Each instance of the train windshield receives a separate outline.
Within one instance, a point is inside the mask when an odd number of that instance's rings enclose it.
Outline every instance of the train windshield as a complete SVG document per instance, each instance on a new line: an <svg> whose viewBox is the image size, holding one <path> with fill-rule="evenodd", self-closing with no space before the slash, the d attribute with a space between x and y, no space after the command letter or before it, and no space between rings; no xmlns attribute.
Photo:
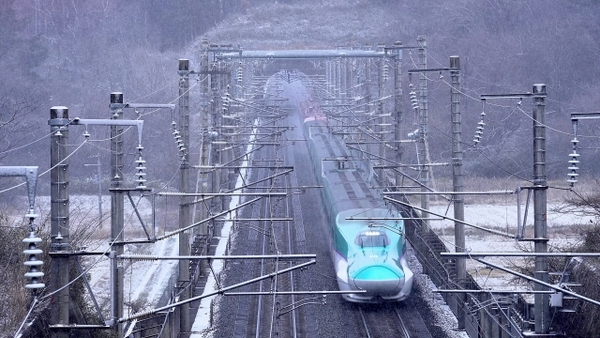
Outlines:
<svg viewBox="0 0 600 338"><path fill-rule="evenodd" d="M368 247L385 247L390 244L390 240L388 236L383 232L375 230L362 231L355 239L355 244L361 246L361 248Z"/></svg>

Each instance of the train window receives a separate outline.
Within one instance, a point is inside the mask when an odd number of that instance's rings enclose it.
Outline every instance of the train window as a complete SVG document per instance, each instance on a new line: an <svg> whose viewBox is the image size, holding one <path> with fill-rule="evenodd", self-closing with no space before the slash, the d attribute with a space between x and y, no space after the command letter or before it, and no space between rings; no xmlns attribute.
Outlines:
<svg viewBox="0 0 600 338"><path fill-rule="evenodd" d="M355 244L361 246L361 248L368 247L385 247L390 244L390 240L388 236L384 232L378 231L369 230L359 233L355 240Z"/></svg>

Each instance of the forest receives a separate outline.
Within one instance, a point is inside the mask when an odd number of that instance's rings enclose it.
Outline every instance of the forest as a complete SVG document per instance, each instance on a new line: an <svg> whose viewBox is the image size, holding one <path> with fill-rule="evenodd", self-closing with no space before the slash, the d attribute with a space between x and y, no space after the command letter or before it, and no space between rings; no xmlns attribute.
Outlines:
<svg viewBox="0 0 600 338"><path fill-rule="evenodd" d="M126 102L171 102L175 97L177 85L176 69L178 57L194 59L200 39L250 48L331 48L384 43L390 45L399 40L410 46L419 35L426 36L430 67L447 67L450 54L461 56L461 89L464 93L461 108L465 121L465 138L470 138L482 111L486 112L486 129L481 147L466 149L465 166L479 176L500 177L530 170L530 149L521 145L531 143L530 105L525 99L521 111L510 99L483 105L479 98L481 94L530 93L533 83L546 83L548 92L547 121L549 129L548 179L564 179L572 137L570 114L574 112L596 112L600 98L599 53L600 45L599 2L591 0L545 1L510 0L410 1L361 1L173 0L166 5L161 1L87 0L79 1L61 0L45 1L3 0L0 27L0 66L0 160L3 165L37 165L45 169L49 164L47 141L39 137L48 134L47 122L50 106L69 106L71 117L106 118L110 92L123 91ZM449 132L448 91L434 75L429 82L432 132ZM580 126L582 158L581 174L596 173L597 167L584 164L597 162L595 123ZM146 147L155 149L169 130L171 115L148 119ZM147 154L152 177L164 181L174 173L163 171L164 164L177 159L157 150ZM74 172L93 156L104 156L103 151L89 147L79 159L73 159ZM447 138L431 136L432 154L446 155ZM408 55L405 62L407 69L412 67L413 57Z"/></svg>

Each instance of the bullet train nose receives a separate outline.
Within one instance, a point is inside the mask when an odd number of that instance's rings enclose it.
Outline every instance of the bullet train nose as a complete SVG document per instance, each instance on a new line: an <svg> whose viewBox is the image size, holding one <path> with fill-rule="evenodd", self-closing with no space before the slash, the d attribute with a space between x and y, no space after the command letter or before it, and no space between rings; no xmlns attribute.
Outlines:
<svg viewBox="0 0 600 338"><path fill-rule="evenodd" d="M358 289L365 290L370 294L383 296L397 294L402 288L404 284L404 274L400 271L396 271L385 266L369 266L362 269L355 274L352 279L354 286Z"/></svg>

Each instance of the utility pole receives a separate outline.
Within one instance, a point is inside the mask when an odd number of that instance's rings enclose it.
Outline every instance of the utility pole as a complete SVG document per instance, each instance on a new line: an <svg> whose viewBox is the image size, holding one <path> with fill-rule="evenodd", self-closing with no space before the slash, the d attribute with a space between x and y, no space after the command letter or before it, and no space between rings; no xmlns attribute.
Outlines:
<svg viewBox="0 0 600 338"><path fill-rule="evenodd" d="M546 84L533 84L533 93L488 95L481 95L482 99L497 98L512 98L533 97L533 181L534 215L534 237L526 239L518 238L522 240L526 240L534 242L535 260L535 267L534 278L541 283L534 283L534 304L535 334L544 335L548 334L550 330L550 296L545 292L549 292L548 281L547 244L548 240L547 231L547 179L545 170L546 162L545 100L547 96Z"/></svg>
<svg viewBox="0 0 600 338"><path fill-rule="evenodd" d="M67 145L69 126L68 108L63 106L55 106L50 109L51 145L51 245L50 253L58 253L52 258L51 271L50 292L54 294L50 301L51 311L51 338L66 338L70 337L69 320L70 295L68 286L69 280L69 254L57 254L71 251L69 238L70 234L69 219L68 171L68 164L66 160L68 154Z"/></svg>
<svg viewBox="0 0 600 338"><path fill-rule="evenodd" d="M453 197L455 226L455 252L464 252L465 250L464 211L464 202L462 194L464 188L462 166L463 162L462 139L462 129L460 109L460 60L458 56L450 56L451 93L452 132L453 136L452 140L453 188L454 193ZM457 293L458 302L457 311L458 329L462 331L465 327L465 316L466 294L462 293ZM457 282L460 288L464 289L466 278L466 262L465 258L457 258L456 261Z"/></svg>
<svg viewBox="0 0 600 338"><path fill-rule="evenodd" d="M124 266L122 260L116 258L124 253L123 241L124 239L124 200L123 177L123 126L115 124L110 126L111 146L111 242L112 246L111 261L111 281L112 311L111 316L114 321L115 327L118 337L123 337L123 324L115 320L123 317ZM114 92L110 94L110 100L111 120L118 120L122 119L123 109L123 94L119 92Z"/></svg>
<svg viewBox="0 0 600 338"><path fill-rule="evenodd" d="M179 87L179 125L180 133L184 146L189 147L189 59L180 59L178 72L180 76ZM184 194L180 197L179 226L180 229L186 228L190 223L190 208L189 197L185 194L190 192L189 175L190 168L188 156L188 152L184 148L180 165L180 191ZM190 260L179 260L179 286L182 290L180 297L181 302L191 298L190 271ZM180 333L182 337L188 337L191 328L190 317L190 307L189 303L184 303L180 309ZM184 231L179 234L179 256L190 256L190 235Z"/></svg>
<svg viewBox="0 0 600 338"><path fill-rule="evenodd" d="M546 221L547 211L547 181L545 169L546 140L545 113L545 99L547 95L545 84L533 84L533 98L534 102L533 111L533 162L534 206L534 243L535 253L547 253L547 225ZM534 298L535 324L535 334L547 334L549 331L550 320L549 305L549 294L537 293ZM534 276L538 280L548 283L548 265L546 256L541 255L535 257L535 272ZM548 288L538 283L534 283L534 291L547 291Z"/></svg>
<svg viewBox="0 0 600 338"><path fill-rule="evenodd" d="M202 78L200 85L200 90L202 110L201 115L201 127L200 161L199 165L202 167L207 167L209 162L211 130L209 129L210 125L210 112L209 108L211 99L209 90L211 85L211 77L209 73L210 59L209 44L207 40L203 40L202 44L200 64L200 75ZM210 192L208 172L204 169L199 170L198 182L199 186L196 190L205 193ZM208 217L208 211L205 204L211 202L204 202L196 207L197 213L194 221L203 220ZM205 223L199 226L199 235L208 235L207 224Z"/></svg>
<svg viewBox="0 0 600 338"><path fill-rule="evenodd" d="M420 173L421 192L428 192L429 182L429 174L431 169L429 160L427 143L428 137L428 113L427 90L427 78L423 72L420 71L418 89L419 93L418 106L419 128L417 140L419 163L421 164ZM421 207L424 211L421 212L422 222L422 234L429 234L429 214L424 210L429 210L430 206L430 199L429 194L425 193L421 195ZM426 40L424 36L419 36L417 40L418 44L418 69L427 69Z"/></svg>
<svg viewBox="0 0 600 338"><path fill-rule="evenodd" d="M402 76L402 51L399 47L403 46L400 41L396 41L394 45L397 49L396 50L394 69L395 69L394 76L395 79L394 84L394 100L395 120L394 137L396 144L395 146L396 150L395 163L401 163L404 150L401 142L402 138L402 126L403 110L402 101L403 95L401 74ZM400 170L396 171L394 186L399 187L402 177Z"/></svg>
<svg viewBox="0 0 600 338"><path fill-rule="evenodd" d="M385 135L384 124L385 100L378 100L376 113L376 118L372 121L374 125L372 129L374 134L375 140L379 142L379 159L385 158ZM380 98L384 97L387 93L387 82L389 78L389 60L387 56L379 59L378 88L378 94ZM382 187L386 185L385 169L382 168L378 170L378 174ZM377 48L381 51L385 51L385 44L379 44ZM381 160L377 161L381 163Z"/></svg>

